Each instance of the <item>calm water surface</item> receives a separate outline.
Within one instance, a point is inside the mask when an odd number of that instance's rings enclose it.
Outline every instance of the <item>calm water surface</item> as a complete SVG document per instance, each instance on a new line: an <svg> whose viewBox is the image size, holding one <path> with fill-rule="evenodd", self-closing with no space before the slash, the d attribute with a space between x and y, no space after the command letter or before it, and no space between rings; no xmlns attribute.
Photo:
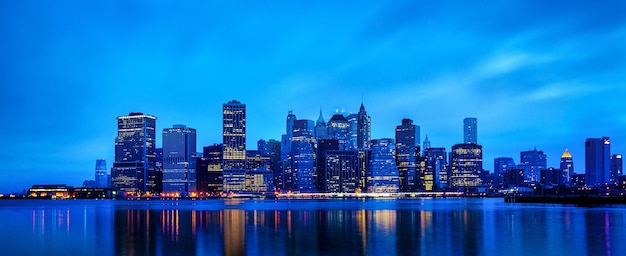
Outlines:
<svg viewBox="0 0 626 256"><path fill-rule="evenodd" d="M370 200L273 200L149 201L74 200L58 201L26 200L0 200L0 255L6 255L622 255L626 254L626 207L581 208L572 206L504 203L502 199L485 199L464 198L458 199Z"/></svg>

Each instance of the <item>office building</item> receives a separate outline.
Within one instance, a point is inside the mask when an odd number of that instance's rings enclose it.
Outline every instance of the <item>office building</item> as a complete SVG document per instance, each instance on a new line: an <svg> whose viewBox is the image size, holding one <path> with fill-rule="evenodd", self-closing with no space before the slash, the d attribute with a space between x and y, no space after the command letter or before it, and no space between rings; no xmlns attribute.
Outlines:
<svg viewBox="0 0 626 256"><path fill-rule="evenodd" d="M618 177L623 175L623 169L622 154L613 154L610 159L610 171L611 175L610 182L613 183L617 183L618 181Z"/></svg>
<svg viewBox="0 0 626 256"><path fill-rule="evenodd" d="M108 186L108 177L106 164L106 160L104 159L97 159L96 161L95 174L95 182L94 186L97 188L107 188Z"/></svg>
<svg viewBox="0 0 626 256"><path fill-rule="evenodd" d="M283 187L281 159L281 142L273 139L267 140L269 141L263 140L258 140L258 150L262 156L266 156L270 158L270 169L273 174L273 180L272 184L274 188L282 189Z"/></svg>
<svg viewBox="0 0 626 256"><path fill-rule="evenodd" d="M317 121L315 125L315 140L318 141L324 139L329 139L329 131L327 122L324 119L321 108L320 110L320 114Z"/></svg>
<svg viewBox="0 0 626 256"><path fill-rule="evenodd" d="M525 182L541 182L540 175L542 169L547 169L547 158L543 151L534 148L533 150L525 151L520 152L520 163L517 167L524 169Z"/></svg>
<svg viewBox="0 0 626 256"><path fill-rule="evenodd" d="M234 100L223 104L223 173L224 191L231 192L236 192L245 191L246 155L246 105Z"/></svg>
<svg viewBox="0 0 626 256"><path fill-rule="evenodd" d="M394 144L392 139L380 139L371 141L371 158L370 163L367 169L367 191L370 193L397 193L399 190L399 172L394 159L393 150L393 146Z"/></svg>
<svg viewBox="0 0 626 256"><path fill-rule="evenodd" d="M358 118L359 118L357 114L351 114L345 117L348 122L348 135L346 143L346 150L355 150L357 149L358 139Z"/></svg>
<svg viewBox="0 0 626 256"><path fill-rule="evenodd" d="M340 148L340 150L344 150L348 148L348 140L350 136L349 131L349 123L347 119L341 114L336 114L331 117L328 123L329 129L329 137L332 139L338 140Z"/></svg>
<svg viewBox="0 0 626 256"><path fill-rule="evenodd" d="M319 188L322 192L345 193L365 192L367 169L369 164L370 150L326 150L323 154L324 157L319 159L320 163L318 171L318 176L321 181Z"/></svg>
<svg viewBox="0 0 626 256"><path fill-rule="evenodd" d="M286 173L285 187L293 191L310 192L316 191L315 182L315 148L313 134L314 136L314 122L311 120L297 120L294 122L291 141L290 166L290 172Z"/></svg>
<svg viewBox="0 0 626 256"><path fill-rule="evenodd" d="M257 150L248 150L246 154L247 171L246 174L246 190L249 192L270 192L274 190L273 181L273 172L270 167L271 165L271 161L270 156L263 155Z"/></svg>
<svg viewBox="0 0 626 256"><path fill-rule="evenodd" d="M163 159L163 192L168 193L177 193L185 195L196 191L196 129L180 125L175 125L171 128L165 128L162 133Z"/></svg>
<svg viewBox="0 0 626 256"><path fill-rule="evenodd" d="M406 118L402 120L402 124L400 126L396 126L396 161L399 172L400 191L404 192L413 191L416 189L416 180L417 176L416 169L416 127L411 119Z"/></svg>
<svg viewBox="0 0 626 256"><path fill-rule="evenodd" d="M610 182L611 175L610 174L610 137L603 137L601 138L587 138L585 144L585 179L587 186L594 187L605 184Z"/></svg>
<svg viewBox="0 0 626 256"><path fill-rule="evenodd" d="M214 145L203 148L203 158L197 158L196 172L197 182L196 191L203 195L219 195L223 190L224 185L222 168L223 162L223 144L214 144Z"/></svg>
<svg viewBox="0 0 626 256"><path fill-rule="evenodd" d="M478 144L477 143L477 118L469 117L468 117L463 120L464 126L463 135L464 133L464 143Z"/></svg>
<svg viewBox="0 0 626 256"><path fill-rule="evenodd" d="M560 168L562 172L562 175L561 184L571 184L571 177L574 173L574 167L573 158L568 149L565 149L565 150L561 157L560 164Z"/></svg>
<svg viewBox="0 0 626 256"><path fill-rule="evenodd" d="M450 162L451 167L450 176L450 185L454 187L461 187L466 188L479 186L481 184L480 175L483 170L482 161L482 146L477 144L469 143L462 144L457 144L452 147Z"/></svg>
<svg viewBox="0 0 626 256"><path fill-rule="evenodd" d="M115 160L111 171L112 189L117 190L132 194L159 193L161 186L161 173L157 173L156 164L155 148L156 140L155 133L156 121L156 117L138 112L132 112L127 116L121 116L117 117L118 127L118 133L115 145Z"/></svg>
<svg viewBox="0 0 626 256"><path fill-rule="evenodd" d="M422 186L422 189L427 190L425 191L438 190L447 187L448 181L446 148L436 148L430 147L424 150L425 171L422 176L423 181L421 182Z"/></svg>
<svg viewBox="0 0 626 256"><path fill-rule="evenodd" d="M357 132L357 149L370 149L371 133L371 119L368 115L362 102L360 109L358 113Z"/></svg>

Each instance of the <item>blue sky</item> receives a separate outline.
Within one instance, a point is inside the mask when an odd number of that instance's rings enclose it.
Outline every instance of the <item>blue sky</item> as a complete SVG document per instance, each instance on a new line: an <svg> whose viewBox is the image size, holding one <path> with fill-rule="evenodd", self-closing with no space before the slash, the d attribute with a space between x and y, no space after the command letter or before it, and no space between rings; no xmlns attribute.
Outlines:
<svg viewBox="0 0 626 256"><path fill-rule="evenodd" d="M316 120L321 107L327 120L335 111L356 112L362 100L372 120L372 138L394 137L394 128L404 118L412 118L421 128L421 141L427 133L434 146L449 147L462 141L462 118L469 116L478 118L478 140L484 147L484 167L491 171L494 156L512 156L519 162L519 151L535 148L546 151L549 166L556 166L564 149L568 147L574 157L576 173L584 173L584 140L588 137L611 136L613 153L626 152L626 117L624 102L626 91L626 1L574 1L551 3L535 1L317 1L308 4L297 1L183 1L25 1L0 1L0 105L3 115L0 130L3 145L0 149L0 192L21 190L35 183L65 183L78 186L86 179L93 179L96 158L106 158L108 167L112 167L117 116L139 111L157 116L158 146L162 129L180 123L198 129L198 148L221 141L221 105L234 98L248 105L248 149L255 149L257 139L279 139L284 130L286 113L292 109L297 117Z"/></svg>

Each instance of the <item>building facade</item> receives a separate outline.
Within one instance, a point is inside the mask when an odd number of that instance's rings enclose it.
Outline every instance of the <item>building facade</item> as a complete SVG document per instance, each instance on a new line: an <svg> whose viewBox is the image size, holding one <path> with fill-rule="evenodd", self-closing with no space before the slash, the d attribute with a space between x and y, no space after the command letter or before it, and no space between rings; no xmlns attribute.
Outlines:
<svg viewBox="0 0 626 256"><path fill-rule="evenodd" d="M611 178L610 171L610 146L611 142L609 137L603 137L601 138L587 138L585 144L585 181L588 186L593 187L604 184L609 183Z"/></svg>
<svg viewBox="0 0 626 256"><path fill-rule="evenodd" d="M565 149L565 150L561 157L560 164L560 168L562 172L562 177L561 184L571 184L571 178L574 173L574 167L573 158L568 149Z"/></svg>
<svg viewBox="0 0 626 256"><path fill-rule="evenodd" d="M96 160L95 173L95 182L94 187L99 188L108 188L109 186L108 176L107 172L106 161L105 159L98 159Z"/></svg>
<svg viewBox="0 0 626 256"><path fill-rule="evenodd" d="M185 195L196 190L196 130L182 125L175 125L171 128L164 128L162 135L163 157L163 192L169 193L176 192Z"/></svg>
<svg viewBox="0 0 626 256"><path fill-rule="evenodd" d="M396 126L396 145L395 149L396 163L399 171L400 191L404 192L416 190L416 180L417 176L416 169L416 127L411 119L406 118L402 120L402 124L400 126Z"/></svg>
<svg viewBox="0 0 626 256"><path fill-rule="evenodd" d="M482 147L481 145L469 143L455 144L452 148L450 160L451 169L450 174L450 185L454 187L462 187L466 188L479 186L481 184L480 175L483 170Z"/></svg>
<svg viewBox="0 0 626 256"><path fill-rule="evenodd" d="M520 163L518 167L524 169L525 182L541 182L541 170L547 169L547 157L544 152L536 149L525 151L520 152Z"/></svg>
<svg viewBox="0 0 626 256"><path fill-rule="evenodd" d="M224 191L231 192L236 192L245 191L245 187L246 181L245 177L246 171L246 105L236 100L223 104L223 173Z"/></svg>
<svg viewBox="0 0 626 256"><path fill-rule="evenodd" d="M464 143L478 144L477 143L477 119L478 118L468 117L463 120L464 126L463 130L464 138Z"/></svg>
<svg viewBox="0 0 626 256"><path fill-rule="evenodd" d="M216 195L222 192L224 187L222 166L223 164L223 144L214 144L214 145L203 148L203 158L197 158L196 172L197 182L196 191L204 195Z"/></svg>
<svg viewBox="0 0 626 256"><path fill-rule="evenodd" d="M361 104L358 114L357 131L357 149L370 149L371 133L371 117L367 113L363 104Z"/></svg>
<svg viewBox="0 0 626 256"><path fill-rule="evenodd" d="M132 194L159 193L161 188L161 173L157 172L156 165L155 147L156 141L155 131L156 123L156 117L138 112L132 112L127 116L121 116L117 117L118 125L118 133L115 145L115 160L111 171L112 189L121 191Z"/></svg>
<svg viewBox="0 0 626 256"><path fill-rule="evenodd" d="M399 192L399 172L394 159L393 148L394 143L392 139L379 139L377 140L372 140L371 145L371 158L370 163L367 169L367 192L372 193L395 193Z"/></svg>

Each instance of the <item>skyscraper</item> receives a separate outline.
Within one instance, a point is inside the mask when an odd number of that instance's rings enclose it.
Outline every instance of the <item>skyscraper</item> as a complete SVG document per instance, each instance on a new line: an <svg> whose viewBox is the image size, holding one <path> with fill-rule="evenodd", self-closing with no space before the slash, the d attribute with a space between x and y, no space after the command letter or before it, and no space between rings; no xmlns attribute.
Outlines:
<svg viewBox="0 0 626 256"><path fill-rule="evenodd" d="M316 141L318 141L324 139L329 139L329 135L328 126L324 119L324 118L322 114L322 110L320 108L320 114L317 121L315 125L315 137Z"/></svg>
<svg viewBox="0 0 626 256"><path fill-rule="evenodd" d="M572 156L568 150L569 149L565 149L564 153L562 155L560 162L560 168L562 172L562 177L561 184L570 184L571 182L571 177L574 173L574 165Z"/></svg>
<svg viewBox="0 0 626 256"><path fill-rule="evenodd" d="M165 128L162 133L163 159L163 192L176 192L184 194L191 192L196 191L196 130L182 125L174 125L173 128Z"/></svg>
<svg viewBox="0 0 626 256"><path fill-rule="evenodd" d="M258 150L261 155L264 156L270 157L270 168L273 174L273 184L274 188L282 189L283 187L282 175L281 158L281 142L273 139L267 140L269 141L263 140L258 140Z"/></svg>
<svg viewBox="0 0 626 256"><path fill-rule="evenodd" d="M223 173L222 169L223 161L223 144L215 144L211 146L204 147L203 152L203 158L197 158L197 170L196 174L197 178L197 191L201 193L205 193L209 195L214 195L223 192Z"/></svg>
<svg viewBox="0 0 626 256"><path fill-rule="evenodd" d="M115 145L115 159L112 170L112 188L115 190L120 190L128 193L139 194L148 192L157 193L161 184L160 173L157 173L156 167L155 150L155 137L156 117L138 112L132 112L127 116L121 116L117 117L118 125L118 133Z"/></svg>
<svg viewBox="0 0 626 256"><path fill-rule="evenodd" d="M347 119L341 114L336 114L331 117L328 123L329 129L329 136L330 138L338 140L341 151L348 148L347 143L348 145L349 133L349 123Z"/></svg>
<svg viewBox="0 0 626 256"><path fill-rule="evenodd" d="M482 161L482 146L477 144L469 143L462 144L453 145L450 160L451 167L450 180L451 186L460 187L475 187L481 184L480 175L483 170Z"/></svg>
<svg viewBox="0 0 626 256"><path fill-rule="evenodd" d="M108 177L107 173L106 160L104 159L97 159L96 163L95 172L95 187L98 188L107 188L108 186Z"/></svg>
<svg viewBox="0 0 626 256"><path fill-rule="evenodd" d="M424 189L428 191L433 190L437 190L446 187L448 182L446 148L437 148L429 147L424 151L425 165L424 180L423 185Z"/></svg>
<svg viewBox="0 0 626 256"><path fill-rule="evenodd" d="M286 180L290 183L285 184L288 188L296 191L311 192L316 190L315 183L315 149L313 136L314 134L314 124L312 120L295 120L293 127L291 146L291 176Z"/></svg>
<svg viewBox="0 0 626 256"><path fill-rule="evenodd" d="M356 114L351 114L346 117L346 119L348 122L348 135L346 143L346 149L349 150L355 150L357 149L358 139L358 115Z"/></svg>
<svg viewBox="0 0 626 256"><path fill-rule="evenodd" d="M399 190L399 172L393 157L393 139L379 139L377 140L372 140L371 157L370 163L367 169L367 191L370 193L397 193Z"/></svg>
<svg viewBox="0 0 626 256"><path fill-rule="evenodd" d="M468 143L477 144L477 118L469 117L468 117L463 120L464 126L463 135L464 133L464 143Z"/></svg>
<svg viewBox="0 0 626 256"><path fill-rule="evenodd" d="M360 109L358 113L357 144L357 149L366 149L370 148L371 132L371 119L368 115L362 102Z"/></svg>
<svg viewBox="0 0 626 256"><path fill-rule="evenodd" d="M610 137L604 137L602 138L587 138L585 144L585 165L586 169L585 178L587 185L593 187L610 182Z"/></svg>
<svg viewBox="0 0 626 256"><path fill-rule="evenodd" d="M499 158L494 158L494 174L504 174L508 170L515 168L516 166L514 159L510 157L497 157Z"/></svg>
<svg viewBox="0 0 626 256"><path fill-rule="evenodd" d="M426 150L427 150L431 147L431 143L427 135L426 134L425 139L423 143L424 152L426 152Z"/></svg>
<svg viewBox="0 0 626 256"><path fill-rule="evenodd" d="M614 154L611 156L610 163L611 182L614 183L618 182L618 177L622 175L623 173L623 169L622 154Z"/></svg>
<svg viewBox="0 0 626 256"><path fill-rule="evenodd" d="M238 101L233 100L223 105L223 173L224 191L245 191L246 156L246 106Z"/></svg>
<svg viewBox="0 0 626 256"><path fill-rule="evenodd" d="M404 192L409 191L413 191L416 187L416 154L415 150L416 146L416 127L411 119L406 118L402 120L402 124L400 126L396 126L396 161L399 172L400 191Z"/></svg>
<svg viewBox="0 0 626 256"><path fill-rule="evenodd" d="M541 170L547 169L547 156L542 151L535 148L533 150L525 151L520 152L520 164L517 166L524 170L524 177L526 182L541 182Z"/></svg>

